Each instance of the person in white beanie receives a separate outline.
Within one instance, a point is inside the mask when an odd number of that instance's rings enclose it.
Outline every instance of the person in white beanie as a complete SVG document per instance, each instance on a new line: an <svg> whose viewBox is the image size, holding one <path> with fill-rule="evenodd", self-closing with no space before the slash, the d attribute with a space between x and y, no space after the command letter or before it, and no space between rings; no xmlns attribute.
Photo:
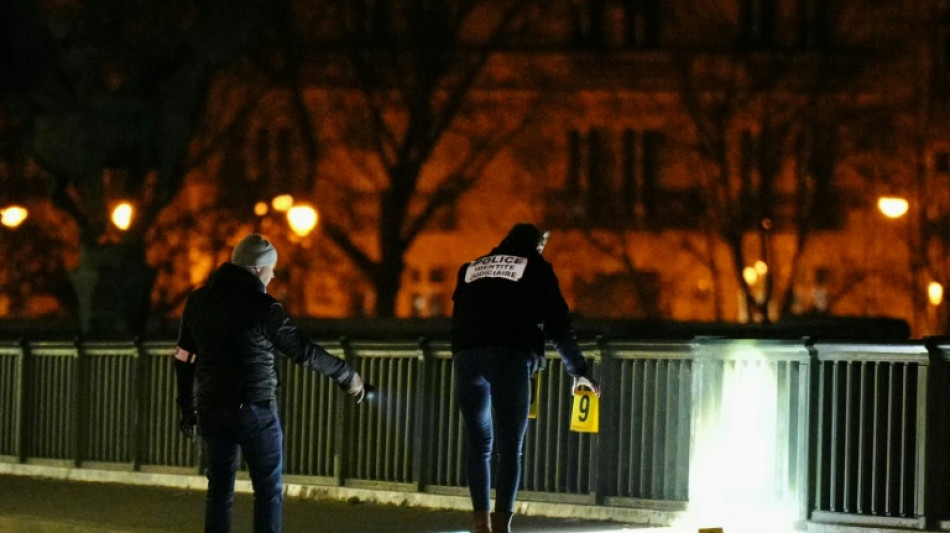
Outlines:
<svg viewBox="0 0 950 533"><path fill-rule="evenodd" d="M259 234L249 234L234 247L231 260L214 271L206 284L189 294L181 322L175 357L178 395L177 402L181 412L180 431L188 438L194 439L197 425L207 460L208 491L206 496L205 531L229 533L232 529L235 475L239 465L239 448L246 460L254 491L254 533L281 531L282 499L283 433L276 405L278 380L275 365L275 354L281 353L296 363L334 379L343 391L361 401L365 394L364 384L358 373L343 360L332 355L304 335L289 320L282 305L265 292L273 277L278 258L274 245Z"/></svg>

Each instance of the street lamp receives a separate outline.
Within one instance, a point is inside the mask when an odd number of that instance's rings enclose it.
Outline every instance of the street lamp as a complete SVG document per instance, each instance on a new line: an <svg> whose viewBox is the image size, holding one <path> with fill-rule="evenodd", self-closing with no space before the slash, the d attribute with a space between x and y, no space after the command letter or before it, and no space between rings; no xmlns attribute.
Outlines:
<svg viewBox="0 0 950 533"><path fill-rule="evenodd" d="M290 208L287 212L287 219L292 231L300 237L304 237L308 235L317 224L319 218L316 210L307 204L300 204Z"/></svg>
<svg viewBox="0 0 950 533"><path fill-rule="evenodd" d="M748 266L743 269L742 275L744 279L749 286L753 285L757 282L759 275L757 270L754 267Z"/></svg>
<svg viewBox="0 0 950 533"><path fill-rule="evenodd" d="M909 208L909 204L906 199L898 197L883 196L878 199L877 205L880 211L887 217L893 219L899 218L906 214Z"/></svg>
<svg viewBox="0 0 950 533"><path fill-rule="evenodd" d="M290 210L294 204L294 199L292 195L288 194L280 194L282 195L275 196L272 200L271 205L275 211L282 212L286 212Z"/></svg>
<svg viewBox="0 0 950 533"><path fill-rule="evenodd" d="M938 306L942 303L944 290L942 284L935 281L929 282L928 289L927 288L929 302L934 306Z"/></svg>
<svg viewBox="0 0 950 533"><path fill-rule="evenodd" d="M15 230L28 216L28 210L22 207L16 205L12 205L4 209L0 210L0 222L2 225Z"/></svg>
<svg viewBox="0 0 950 533"><path fill-rule="evenodd" d="M119 229L123 231L127 230L130 226L134 212L134 210L131 204L127 202L121 202L113 209L111 219L114 225Z"/></svg>

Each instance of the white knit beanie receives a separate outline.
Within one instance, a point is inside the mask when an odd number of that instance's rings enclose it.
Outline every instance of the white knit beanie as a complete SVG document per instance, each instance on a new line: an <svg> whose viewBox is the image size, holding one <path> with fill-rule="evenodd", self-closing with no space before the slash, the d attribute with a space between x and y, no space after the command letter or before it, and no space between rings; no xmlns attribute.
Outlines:
<svg viewBox="0 0 950 533"><path fill-rule="evenodd" d="M242 239L234 248L232 254L231 262L236 265L246 267L257 267L276 264L278 256L276 249L267 239L258 234L249 234Z"/></svg>

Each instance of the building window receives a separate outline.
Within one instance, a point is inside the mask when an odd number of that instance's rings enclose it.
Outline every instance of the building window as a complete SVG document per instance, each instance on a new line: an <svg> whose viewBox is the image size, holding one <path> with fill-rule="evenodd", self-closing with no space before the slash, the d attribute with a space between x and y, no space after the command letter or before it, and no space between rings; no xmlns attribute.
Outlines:
<svg viewBox="0 0 950 533"><path fill-rule="evenodd" d="M583 48L619 47L626 48L656 48L660 43L660 0L576 0L571 7L571 12L574 40L576 45Z"/></svg>
<svg viewBox="0 0 950 533"><path fill-rule="evenodd" d="M934 154L934 172L942 174L946 174L950 173L950 152L943 151L939 151Z"/></svg>
<svg viewBox="0 0 950 533"><path fill-rule="evenodd" d="M571 12L572 26L575 44L583 48L592 48L601 47L605 44L604 37L604 26L606 10L606 0L575 0L571 6Z"/></svg>
<svg viewBox="0 0 950 533"><path fill-rule="evenodd" d="M933 84L934 82L933 93L935 98L939 99L940 103L946 103L948 90L947 89L950 85L950 9L945 8L938 18L936 32L936 42L934 43L933 58L934 69Z"/></svg>
<svg viewBox="0 0 950 533"><path fill-rule="evenodd" d="M567 174L562 188L554 193L549 206L548 219L552 225L607 228L658 227L694 227L702 210L696 202L701 202L702 195L694 190L678 190L664 187L663 179L666 136L662 131L625 129L620 131L596 128L586 132L575 130L567 131Z"/></svg>
<svg viewBox="0 0 950 533"><path fill-rule="evenodd" d="M741 0L739 18L740 41L742 45L752 48L765 47L773 43L776 24L776 0Z"/></svg>
<svg viewBox="0 0 950 533"><path fill-rule="evenodd" d="M800 46L807 48L825 48L830 44L831 36L830 6L834 0L799 0L797 8L798 26L797 38Z"/></svg>
<svg viewBox="0 0 950 533"><path fill-rule="evenodd" d="M659 0L622 0L623 26L623 44L629 47L655 48L659 45L660 37L660 11Z"/></svg>

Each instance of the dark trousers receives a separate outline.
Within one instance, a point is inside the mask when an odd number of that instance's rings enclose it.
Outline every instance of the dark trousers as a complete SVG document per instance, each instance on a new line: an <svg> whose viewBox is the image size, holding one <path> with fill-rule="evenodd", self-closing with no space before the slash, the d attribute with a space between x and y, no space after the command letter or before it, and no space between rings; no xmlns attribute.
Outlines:
<svg viewBox="0 0 950 533"><path fill-rule="evenodd" d="M495 512L513 512L521 476L523 442L527 425L530 399L530 378L528 355L514 349L493 347L464 350L454 354L454 365L458 402L465 425L467 449L466 472L474 511L490 510L490 489L491 483L490 462L493 445L497 454Z"/></svg>
<svg viewBox="0 0 950 533"><path fill-rule="evenodd" d="M208 490L206 498L205 533L231 533L235 477L239 466L239 448L243 455L248 467L254 493L254 533L277 533L281 531L282 505L282 446L283 434L276 406L272 401L259 404L246 404L239 408L199 408L199 425L207 461Z"/></svg>

